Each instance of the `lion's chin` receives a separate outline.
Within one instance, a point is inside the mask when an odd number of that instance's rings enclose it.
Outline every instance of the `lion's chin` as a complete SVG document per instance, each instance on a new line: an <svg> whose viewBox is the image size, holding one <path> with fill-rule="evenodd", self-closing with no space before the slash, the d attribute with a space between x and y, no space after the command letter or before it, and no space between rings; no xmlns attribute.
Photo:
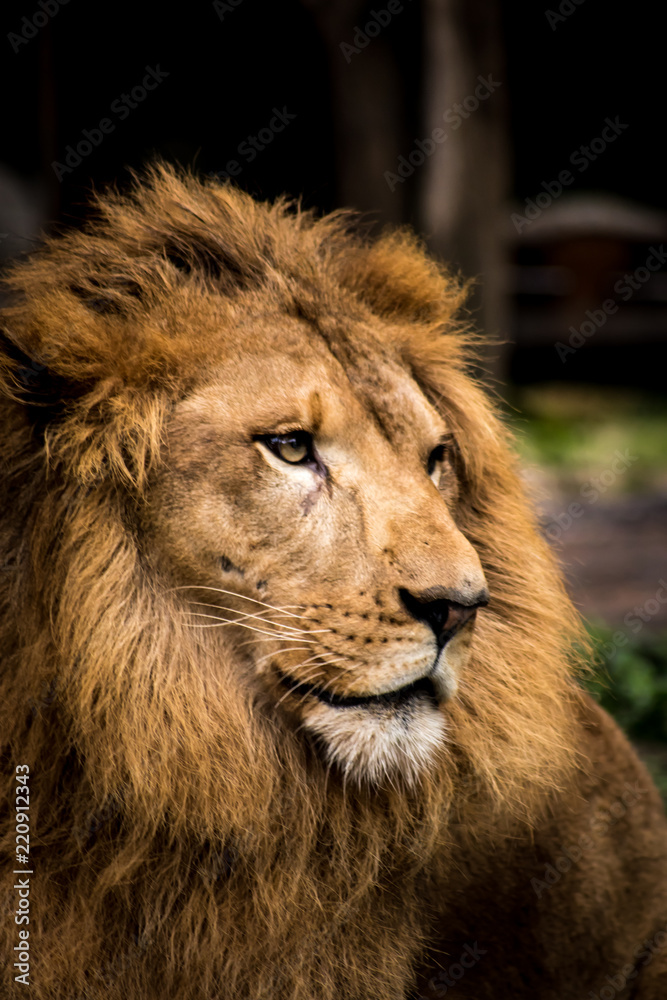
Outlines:
<svg viewBox="0 0 667 1000"><path fill-rule="evenodd" d="M350 707L335 707L317 701L310 705L303 720L304 728L317 737L324 750L328 763L338 768L346 779L361 785L401 784L409 788L415 787L423 775L433 768L446 740L446 724L444 714L432 699L422 695L400 703Z"/></svg>

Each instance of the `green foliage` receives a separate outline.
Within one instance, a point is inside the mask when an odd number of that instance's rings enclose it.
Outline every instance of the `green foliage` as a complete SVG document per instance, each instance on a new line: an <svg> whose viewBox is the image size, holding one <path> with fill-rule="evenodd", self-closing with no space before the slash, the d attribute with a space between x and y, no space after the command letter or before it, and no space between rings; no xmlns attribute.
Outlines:
<svg viewBox="0 0 667 1000"><path fill-rule="evenodd" d="M610 493L652 490L665 485L665 454L667 450L667 404L664 398L596 387L544 386L534 389L524 389L516 400L517 410L510 410L507 415L516 432L521 455L527 464L549 469L557 474L562 488L576 492L579 486L606 467L617 451L630 454L634 458L625 474L618 479Z"/></svg>
<svg viewBox="0 0 667 1000"><path fill-rule="evenodd" d="M592 641L597 653L598 670L589 685L602 705L612 714L630 737L651 740L667 740L667 633L652 634L645 629L635 636L622 632L628 643L621 645L614 641L614 636L621 634L604 625L589 626Z"/></svg>
<svg viewBox="0 0 667 1000"><path fill-rule="evenodd" d="M596 652L596 670L586 682L588 688L600 703L617 721L635 743L667 802L667 633L652 633L646 629L635 635L624 632L628 644L620 645L613 637L620 633L604 625L589 626L592 644Z"/></svg>

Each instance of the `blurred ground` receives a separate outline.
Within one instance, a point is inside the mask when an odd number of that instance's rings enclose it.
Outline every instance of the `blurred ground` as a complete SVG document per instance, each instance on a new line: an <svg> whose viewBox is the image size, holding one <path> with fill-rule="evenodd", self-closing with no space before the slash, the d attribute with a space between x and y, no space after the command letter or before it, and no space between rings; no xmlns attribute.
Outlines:
<svg viewBox="0 0 667 1000"><path fill-rule="evenodd" d="M621 628L660 630L667 627L667 581L667 557L667 497L644 494L635 494L600 504L587 512L585 519L574 521L569 532L562 539L561 554L573 600L587 618ZM655 591L664 597L664 603L652 595Z"/></svg>

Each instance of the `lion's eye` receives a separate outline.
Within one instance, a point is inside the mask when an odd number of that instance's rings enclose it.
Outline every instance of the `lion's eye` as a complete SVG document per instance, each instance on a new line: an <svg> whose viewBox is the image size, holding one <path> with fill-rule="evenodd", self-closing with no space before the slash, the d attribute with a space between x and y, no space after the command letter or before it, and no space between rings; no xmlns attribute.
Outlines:
<svg viewBox="0 0 667 1000"><path fill-rule="evenodd" d="M267 447L278 457L289 464L300 464L314 461L312 436L308 433L301 430L284 435L272 435L261 438Z"/></svg>

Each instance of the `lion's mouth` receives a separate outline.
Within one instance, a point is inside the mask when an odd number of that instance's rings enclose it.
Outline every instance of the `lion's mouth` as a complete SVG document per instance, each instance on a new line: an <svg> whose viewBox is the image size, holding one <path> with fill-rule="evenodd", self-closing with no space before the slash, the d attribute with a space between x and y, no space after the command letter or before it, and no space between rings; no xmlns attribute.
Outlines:
<svg viewBox="0 0 667 1000"><path fill-rule="evenodd" d="M356 695L348 696L337 694L307 682L301 682L286 676L276 669L281 684L293 694L300 696L311 696L334 708L375 707L394 707L403 705L417 698L424 697L437 706L438 700L434 684L429 677L423 677L395 690L375 695Z"/></svg>

